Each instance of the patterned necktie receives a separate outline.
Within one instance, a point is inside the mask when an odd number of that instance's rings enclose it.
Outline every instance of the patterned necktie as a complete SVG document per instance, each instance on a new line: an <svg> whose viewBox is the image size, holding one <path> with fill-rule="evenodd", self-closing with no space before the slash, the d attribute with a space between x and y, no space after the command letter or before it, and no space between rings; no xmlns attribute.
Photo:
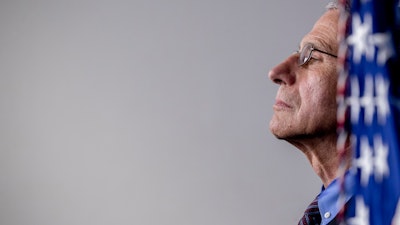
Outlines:
<svg viewBox="0 0 400 225"><path fill-rule="evenodd" d="M321 218L318 206L318 195L311 203L305 211L303 216L300 220L298 224L299 225L320 225L321 221Z"/></svg>

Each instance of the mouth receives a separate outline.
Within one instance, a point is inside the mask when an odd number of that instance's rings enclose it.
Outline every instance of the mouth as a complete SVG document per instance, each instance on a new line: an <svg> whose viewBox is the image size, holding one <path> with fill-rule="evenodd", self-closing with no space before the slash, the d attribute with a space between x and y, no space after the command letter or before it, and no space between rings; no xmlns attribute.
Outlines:
<svg viewBox="0 0 400 225"><path fill-rule="evenodd" d="M277 110L287 110L293 108L290 105L285 102L281 100L277 99L275 102L275 104L273 106L274 109Z"/></svg>

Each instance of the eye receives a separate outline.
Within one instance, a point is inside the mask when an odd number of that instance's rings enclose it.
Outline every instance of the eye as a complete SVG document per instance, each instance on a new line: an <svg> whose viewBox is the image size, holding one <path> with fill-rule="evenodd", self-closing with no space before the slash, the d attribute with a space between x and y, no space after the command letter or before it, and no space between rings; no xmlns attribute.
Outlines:
<svg viewBox="0 0 400 225"><path fill-rule="evenodd" d="M299 59L301 60L300 63L303 64L305 64L308 60L309 62L309 57L308 57L304 55L302 55L304 56Z"/></svg>
<svg viewBox="0 0 400 225"><path fill-rule="evenodd" d="M313 50L313 48L312 44L306 44L300 52L299 60L298 62L299 66L305 65L305 64L309 62L311 58L311 54Z"/></svg>

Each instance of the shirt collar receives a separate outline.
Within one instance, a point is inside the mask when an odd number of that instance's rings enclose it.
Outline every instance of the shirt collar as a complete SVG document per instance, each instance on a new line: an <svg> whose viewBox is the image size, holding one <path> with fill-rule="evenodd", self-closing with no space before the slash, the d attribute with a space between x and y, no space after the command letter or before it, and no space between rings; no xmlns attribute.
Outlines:
<svg viewBox="0 0 400 225"><path fill-rule="evenodd" d="M318 205L320 212L322 220L321 225L327 224L335 218L342 207L341 206L341 189L342 191L341 184L339 178L337 178L326 188L323 187L321 192L318 198ZM353 195L354 179L353 175L348 172L345 175L345 180L344 203L347 203Z"/></svg>

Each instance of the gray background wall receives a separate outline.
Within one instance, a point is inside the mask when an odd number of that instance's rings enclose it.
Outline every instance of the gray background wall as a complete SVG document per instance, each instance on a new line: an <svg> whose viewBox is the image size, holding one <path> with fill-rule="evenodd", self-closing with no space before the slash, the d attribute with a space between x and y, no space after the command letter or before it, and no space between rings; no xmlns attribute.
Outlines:
<svg viewBox="0 0 400 225"><path fill-rule="evenodd" d="M268 122L272 114L272 105L277 87L268 80L267 73L270 68L295 50L301 38L323 12L327 1L235 0L169 0L73 0L45 1L1 0L0 6L0 225L85 225L89 224L182 225L238 225L295 224L306 206L319 191L320 183L303 155L288 144L277 140L269 133Z"/></svg>

